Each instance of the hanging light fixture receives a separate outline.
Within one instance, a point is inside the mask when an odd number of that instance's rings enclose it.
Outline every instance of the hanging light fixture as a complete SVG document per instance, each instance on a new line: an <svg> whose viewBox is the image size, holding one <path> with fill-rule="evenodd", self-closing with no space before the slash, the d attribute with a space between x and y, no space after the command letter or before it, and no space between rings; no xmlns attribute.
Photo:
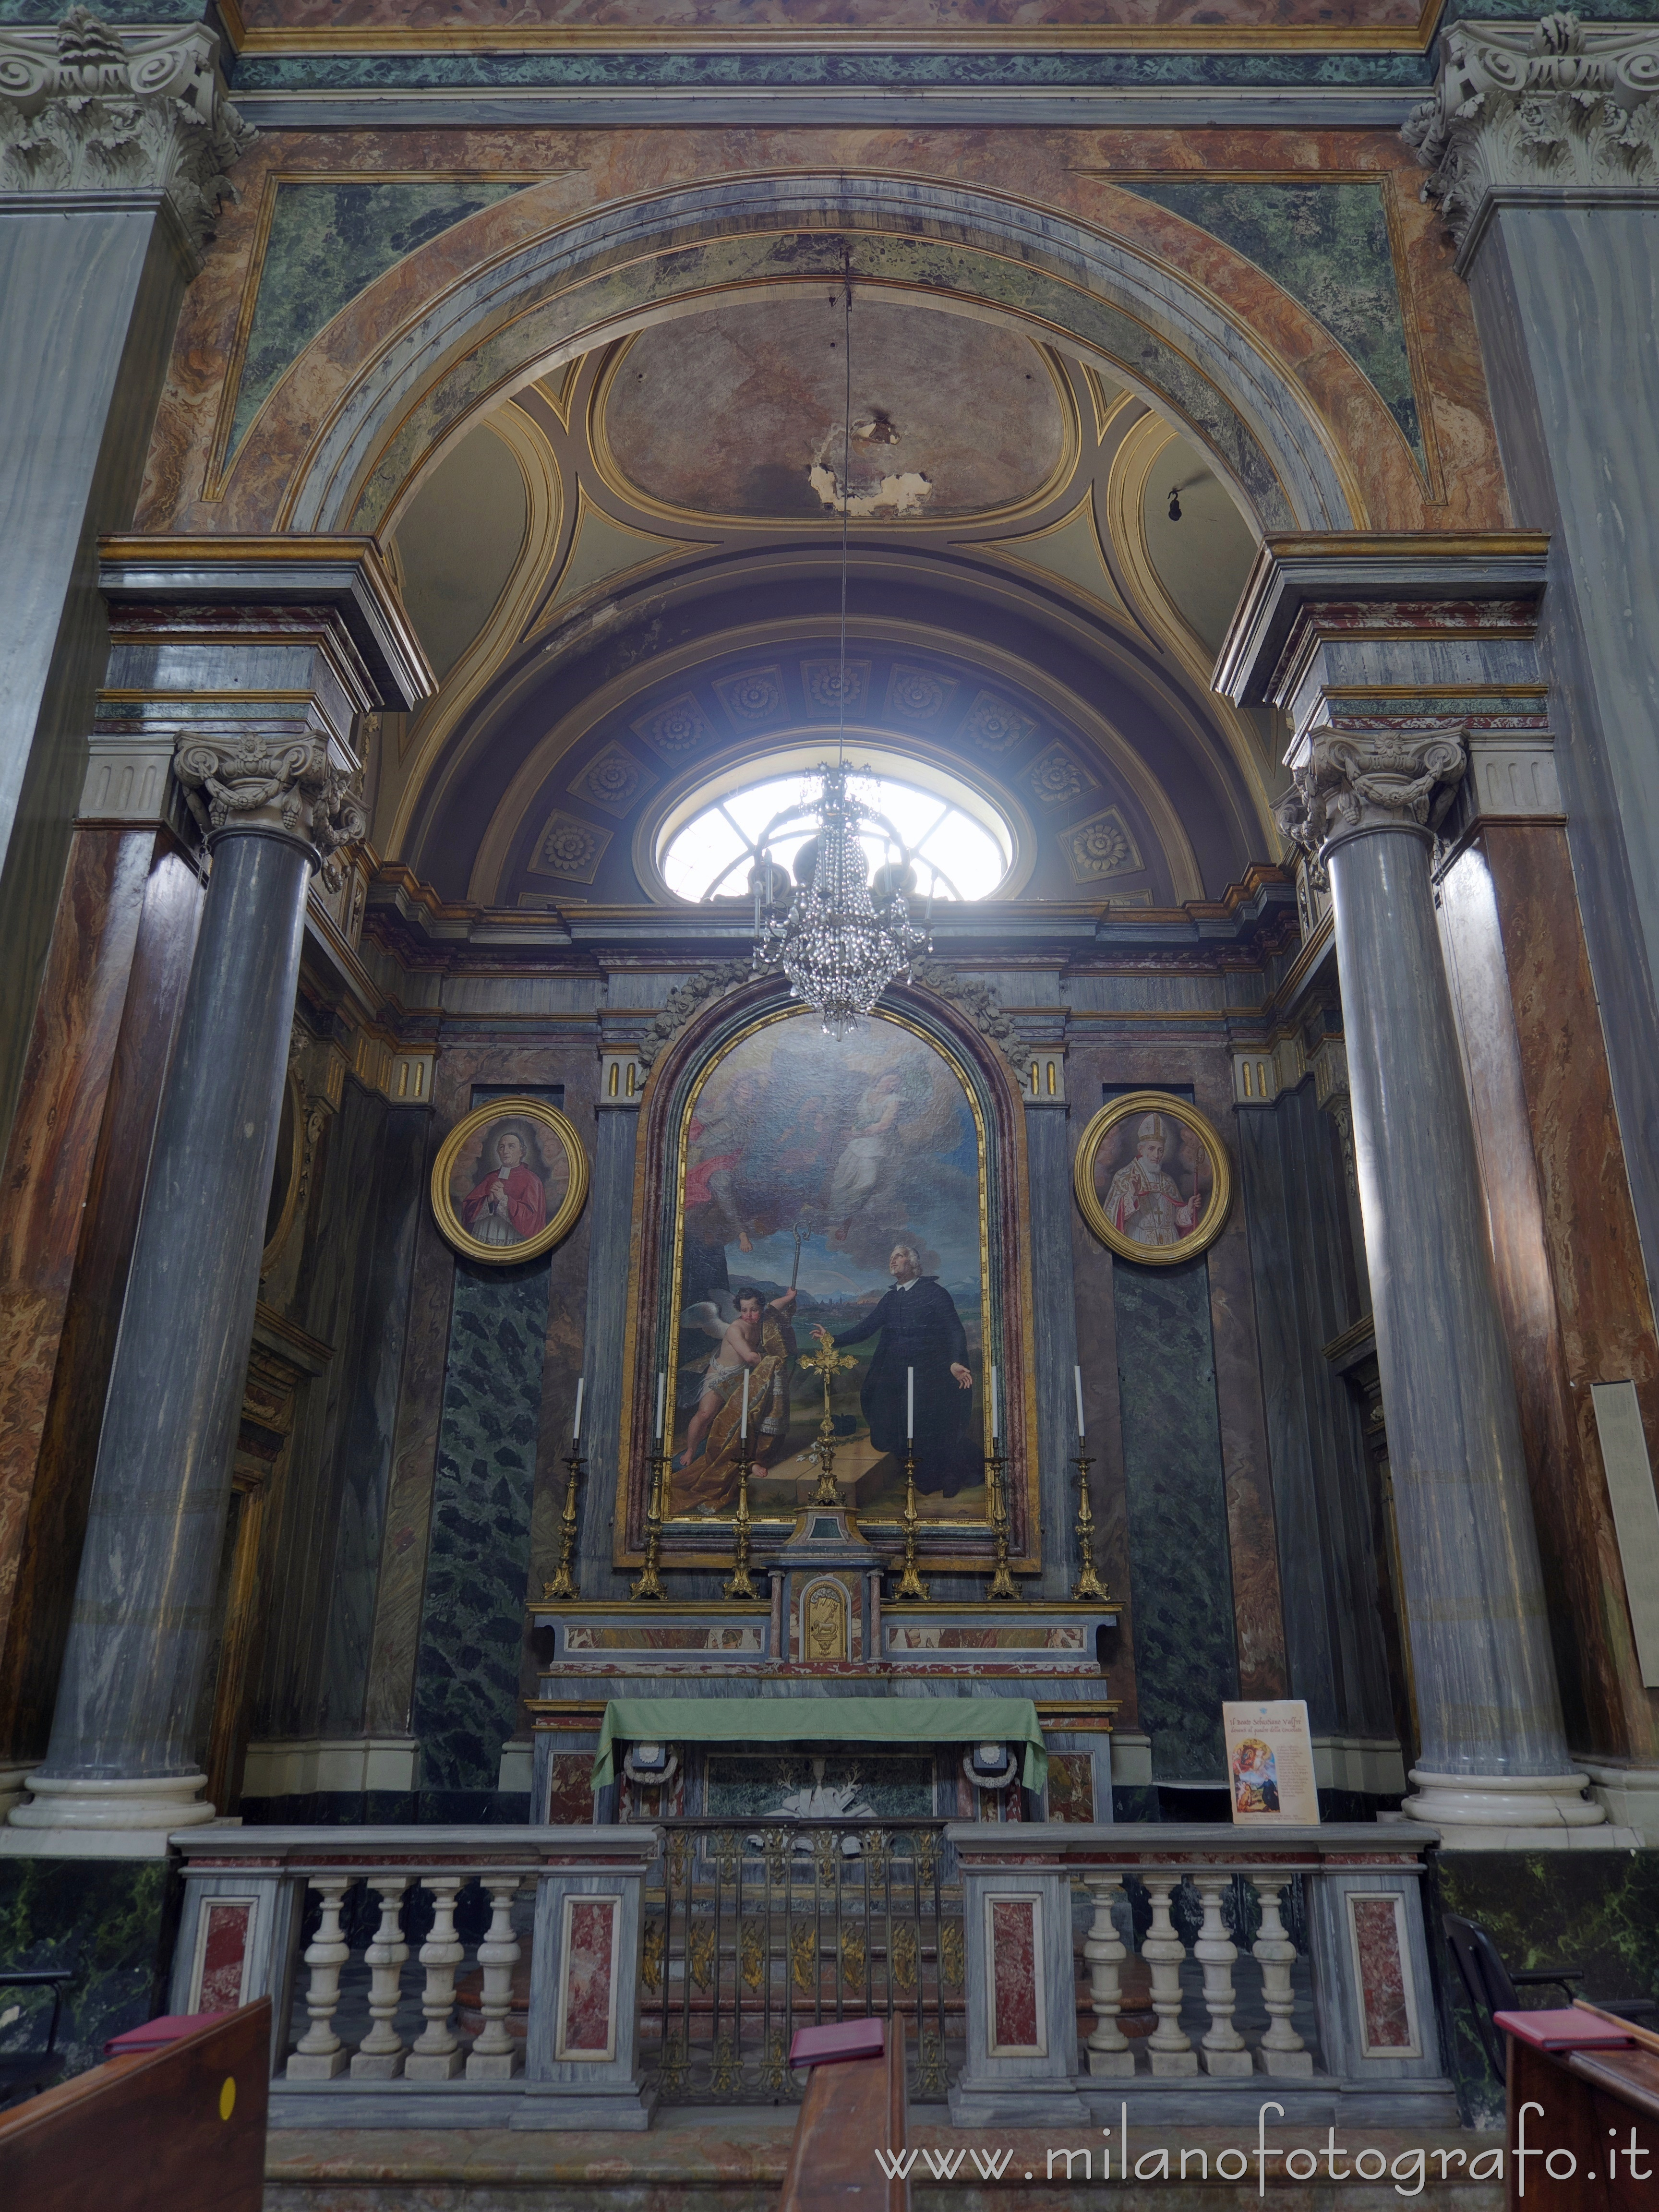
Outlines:
<svg viewBox="0 0 1659 2212"><path fill-rule="evenodd" d="M755 899L754 969L786 974L792 993L820 1015L825 1032L838 1039L871 1011L890 981L908 979L912 957L931 946L928 931L912 927L904 893L915 884L915 870L907 863L878 870L872 896L868 860L859 834L866 812L849 786L854 773L845 763L848 526L851 496L850 249L845 257L843 281L845 395L842 465L839 487L841 515L839 720L836 758L813 772L816 830L795 855L793 895L787 913L781 911L788 880L764 851L750 877Z"/></svg>

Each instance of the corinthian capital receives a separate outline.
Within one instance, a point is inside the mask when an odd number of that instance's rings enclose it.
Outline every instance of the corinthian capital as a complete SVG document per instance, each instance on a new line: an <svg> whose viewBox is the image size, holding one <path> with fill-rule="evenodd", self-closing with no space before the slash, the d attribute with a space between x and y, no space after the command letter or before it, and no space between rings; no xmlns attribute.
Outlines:
<svg viewBox="0 0 1659 2212"><path fill-rule="evenodd" d="M0 192L43 193L149 189L166 191L190 240L198 248L213 228L221 201L232 193L226 173L257 135L236 115L216 67L217 40L200 25L122 33L77 5L52 29L0 28Z"/></svg>
<svg viewBox="0 0 1659 2212"><path fill-rule="evenodd" d="M195 731L178 741L173 766L193 817L207 838L239 831L279 832L312 847L328 888L337 889L341 879L333 853L366 836L368 825L361 799L362 771L344 774L331 759L321 736L264 738L240 732L221 737Z"/></svg>
<svg viewBox="0 0 1659 2212"><path fill-rule="evenodd" d="M1534 24L1460 23L1443 35L1440 78L1434 96L1415 107L1402 132L1431 173L1422 196L1438 202L1448 227L1460 243L1489 190L1507 185L1601 187L1652 185L1659 179L1659 25L1583 24L1571 14L1558 14Z"/></svg>
<svg viewBox="0 0 1659 2212"><path fill-rule="evenodd" d="M1434 830L1444 814L1466 770L1467 755L1461 723L1449 721L1397 731L1316 730L1310 733L1305 760L1294 769L1292 785L1275 810L1282 835L1318 859L1346 836L1376 830Z"/></svg>

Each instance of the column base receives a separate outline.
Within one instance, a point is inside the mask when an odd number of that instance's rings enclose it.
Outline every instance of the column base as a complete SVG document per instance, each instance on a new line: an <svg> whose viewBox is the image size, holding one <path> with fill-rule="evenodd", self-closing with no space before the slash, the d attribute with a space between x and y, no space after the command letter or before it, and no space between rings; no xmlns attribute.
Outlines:
<svg viewBox="0 0 1659 2212"><path fill-rule="evenodd" d="M1616 1765L1586 1759L1583 1763L1595 1798L1605 1808L1608 1822L1637 1832L1644 1846L1659 1845L1659 1769L1652 1766Z"/></svg>
<svg viewBox="0 0 1659 2212"><path fill-rule="evenodd" d="M23 1784L33 1794L28 1802L12 1805L0 1838L0 1855L131 1857L166 1856L168 1834L179 1828L205 1824L216 1819L214 1807L199 1796L207 1778L200 1772L161 1778L66 1778L31 1771Z"/></svg>
<svg viewBox="0 0 1659 2212"><path fill-rule="evenodd" d="M1606 1806L1583 1796L1588 1777L1577 1770L1547 1776L1447 1775L1412 1769L1409 1778L1417 1790L1401 1808L1409 1818L1439 1828L1442 1850L1628 1849L1638 1846L1636 1830L1607 1825Z"/></svg>

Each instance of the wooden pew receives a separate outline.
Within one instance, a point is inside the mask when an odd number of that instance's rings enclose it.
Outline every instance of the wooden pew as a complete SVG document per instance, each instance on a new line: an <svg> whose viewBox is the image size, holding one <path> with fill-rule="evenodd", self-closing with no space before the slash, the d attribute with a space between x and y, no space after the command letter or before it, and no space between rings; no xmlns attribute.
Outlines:
<svg viewBox="0 0 1659 2212"><path fill-rule="evenodd" d="M1645 2212L1659 2200L1659 2054L1638 2047L1595 2052L1535 2050L1512 2035L1509 2040L1507 2203L1519 2212ZM1556 2154L1553 2173L1543 2157L1515 2158L1516 2147L1523 2138L1528 2147ZM1523 2113L1523 2105L1544 2107Z"/></svg>
<svg viewBox="0 0 1659 2212"><path fill-rule="evenodd" d="M887 2022L870 2021L868 2027L886 2028L881 2056L812 2063L780 2200L779 2212L909 2212L909 2179L884 2175L874 2153L905 2149L908 2119L904 2021L902 2016Z"/></svg>
<svg viewBox="0 0 1659 2212"><path fill-rule="evenodd" d="M0 2115L0 2203L36 2212L259 2212L263 2192L270 2065L270 2004L264 1999L232 2013L204 2016L199 2027L166 2045L117 2057Z"/></svg>

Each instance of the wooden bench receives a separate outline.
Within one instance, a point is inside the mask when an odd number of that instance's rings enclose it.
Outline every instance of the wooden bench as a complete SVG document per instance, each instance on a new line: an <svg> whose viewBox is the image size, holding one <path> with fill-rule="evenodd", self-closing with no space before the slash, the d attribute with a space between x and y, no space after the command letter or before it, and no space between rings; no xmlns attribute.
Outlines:
<svg viewBox="0 0 1659 2212"><path fill-rule="evenodd" d="M173 2042L118 2057L0 2114L0 2203L36 2212L259 2212L263 2191L270 2064L270 2004L264 1999L232 2013L204 2016L201 2026Z"/></svg>
<svg viewBox="0 0 1659 2212"><path fill-rule="evenodd" d="M813 2064L795 2132L780 2202L780 2212L909 2212L909 2180L884 2174L875 2152L904 2150L908 2123L904 2021L897 2017L884 2024L887 2031L883 2056Z"/></svg>

